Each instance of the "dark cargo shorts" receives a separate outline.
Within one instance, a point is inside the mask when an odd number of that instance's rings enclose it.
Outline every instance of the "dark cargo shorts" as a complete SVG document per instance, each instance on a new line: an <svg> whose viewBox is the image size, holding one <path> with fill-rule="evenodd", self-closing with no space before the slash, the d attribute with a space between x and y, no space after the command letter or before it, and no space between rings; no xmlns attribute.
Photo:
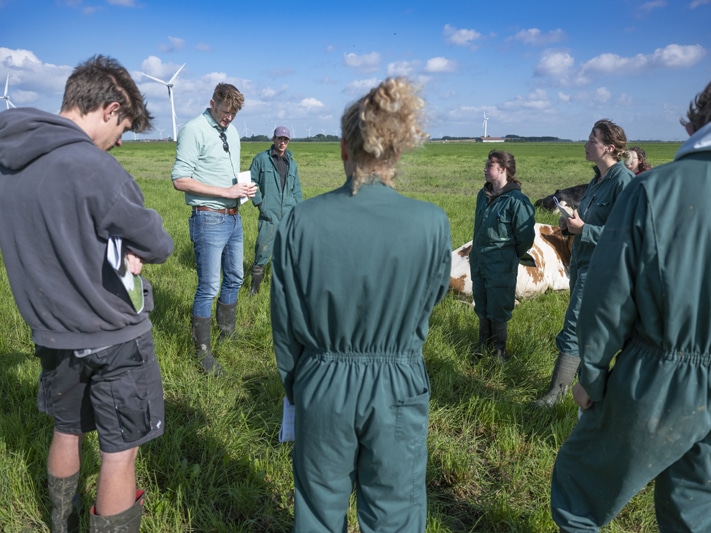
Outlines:
<svg viewBox="0 0 711 533"><path fill-rule="evenodd" d="M138 446L164 434L164 402L160 370L155 354L152 334L150 331L128 342L108 347L84 357L76 357L74 350L60 350L36 346L36 356L40 358L42 369L39 382L38 409L53 417L57 432L77 435L96 430L101 451L111 453L121 452Z"/></svg>

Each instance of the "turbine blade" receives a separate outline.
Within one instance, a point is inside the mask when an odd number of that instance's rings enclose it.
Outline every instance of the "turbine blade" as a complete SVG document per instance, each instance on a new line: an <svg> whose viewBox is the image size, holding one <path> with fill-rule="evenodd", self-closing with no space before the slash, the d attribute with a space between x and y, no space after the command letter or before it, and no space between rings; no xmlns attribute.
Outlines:
<svg viewBox="0 0 711 533"><path fill-rule="evenodd" d="M176 72L169 81L169 82L167 83L172 84L177 77L178 75L186 64L185 62Z"/></svg>
<svg viewBox="0 0 711 533"><path fill-rule="evenodd" d="M8 89L9 79L9 75L8 73L6 80L5 88L4 93L4 97L7 97L8 95Z"/></svg>
<svg viewBox="0 0 711 533"><path fill-rule="evenodd" d="M164 81L159 79L144 73L140 73L144 76L151 79L164 85L169 85Z"/></svg>

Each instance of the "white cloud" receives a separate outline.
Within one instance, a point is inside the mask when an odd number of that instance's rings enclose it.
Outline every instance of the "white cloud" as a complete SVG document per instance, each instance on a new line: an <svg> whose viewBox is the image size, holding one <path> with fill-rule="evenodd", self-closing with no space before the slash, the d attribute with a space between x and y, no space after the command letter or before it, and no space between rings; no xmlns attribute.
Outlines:
<svg viewBox="0 0 711 533"><path fill-rule="evenodd" d="M475 41L481 38L483 34L471 29L458 29L448 24L446 24L443 30L446 42L458 46L466 46L470 44L470 42Z"/></svg>
<svg viewBox="0 0 711 533"><path fill-rule="evenodd" d="M564 103L568 103L571 101L571 97L569 94L561 92L558 92L558 97L559 101Z"/></svg>
<svg viewBox="0 0 711 533"><path fill-rule="evenodd" d="M595 92L595 99L598 103L603 104L607 103L611 97L611 93L607 88L603 87L599 87Z"/></svg>
<svg viewBox="0 0 711 533"><path fill-rule="evenodd" d="M108 5L112 5L124 7L136 7L136 5L135 0L107 0Z"/></svg>
<svg viewBox="0 0 711 533"><path fill-rule="evenodd" d="M198 43L195 48L199 51L202 52L208 52L212 50L211 46L209 44L205 43Z"/></svg>
<svg viewBox="0 0 711 533"><path fill-rule="evenodd" d="M567 52L563 51L545 50L538 64L534 68L535 75L542 76L567 77L570 73L574 65L574 58Z"/></svg>
<svg viewBox="0 0 711 533"><path fill-rule="evenodd" d="M557 29L544 34L537 27L525 30L521 30L508 40L519 41L532 46L543 46L562 41L566 37L565 32L561 29Z"/></svg>
<svg viewBox="0 0 711 533"><path fill-rule="evenodd" d="M376 70L379 68L380 56L378 52L371 52L370 54L358 55L354 53L349 53L344 55L344 62L346 66L365 72L371 72Z"/></svg>
<svg viewBox="0 0 711 533"><path fill-rule="evenodd" d="M711 3L711 0L693 0L689 5L689 9L694 9L703 5L707 5L707 4Z"/></svg>
<svg viewBox="0 0 711 533"><path fill-rule="evenodd" d="M259 95L261 99L266 100L272 100L277 97L285 93L288 89L288 85L284 85L280 88L276 89L269 87L267 87L261 90Z"/></svg>
<svg viewBox="0 0 711 533"><path fill-rule="evenodd" d="M457 66L456 62L445 58L440 56L427 60L424 71L429 73L444 72L452 72L456 70Z"/></svg>
<svg viewBox="0 0 711 533"><path fill-rule="evenodd" d="M168 36L169 44L162 44L158 47L164 52L171 52L183 49L185 44L185 40L177 37Z"/></svg>
<svg viewBox="0 0 711 533"><path fill-rule="evenodd" d="M379 84L380 80L376 78L369 78L371 79L357 80L352 82L348 84L345 88L343 92L349 94L354 94L361 95Z"/></svg>
<svg viewBox="0 0 711 533"><path fill-rule="evenodd" d="M324 108L324 104L319 100L315 98L304 98L299 102L299 106L306 109L308 111L313 111L320 108Z"/></svg>
<svg viewBox="0 0 711 533"><path fill-rule="evenodd" d="M706 54L706 50L700 45L683 45L671 44L655 50L653 54L640 54L630 57L623 57L616 54L608 53L602 54L586 62L582 67L583 72L597 72L609 74L617 74L634 73L656 68L683 68L692 66L699 62Z"/></svg>
<svg viewBox="0 0 711 533"><path fill-rule="evenodd" d="M667 3L666 0L652 0L644 3L638 8L639 12L646 13L651 11L655 9L666 7Z"/></svg>
<svg viewBox="0 0 711 533"><path fill-rule="evenodd" d="M419 62L398 61L398 62L390 63L387 67L387 76L410 76L418 66Z"/></svg>

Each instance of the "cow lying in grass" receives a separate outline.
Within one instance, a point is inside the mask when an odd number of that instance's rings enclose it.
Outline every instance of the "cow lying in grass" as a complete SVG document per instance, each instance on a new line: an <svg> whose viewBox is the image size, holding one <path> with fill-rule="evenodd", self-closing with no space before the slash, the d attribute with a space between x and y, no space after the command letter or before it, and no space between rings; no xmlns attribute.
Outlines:
<svg viewBox="0 0 711 533"><path fill-rule="evenodd" d="M533 245L529 253L536 263L536 267L519 265L516 290L516 299L529 298L543 294L548 290L564 290L569 289L569 268L573 236L564 236L558 226L536 223L535 228L536 233ZM452 251L452 264L450 278L450 287L453 291L468 296L472 296L472 286L469 262L469 256L472 245L471 241Z"/></svg>
<svg viewBox="0 0 711 533"><path fill-rule="evenodd" d="M562 189L558 189L553 194L540 199L535 202L535 207L542 207L551 211L557 209L553 199L554 195L560 203L564 203L571 208L576 209L587 189L588 183Z"/></svg>

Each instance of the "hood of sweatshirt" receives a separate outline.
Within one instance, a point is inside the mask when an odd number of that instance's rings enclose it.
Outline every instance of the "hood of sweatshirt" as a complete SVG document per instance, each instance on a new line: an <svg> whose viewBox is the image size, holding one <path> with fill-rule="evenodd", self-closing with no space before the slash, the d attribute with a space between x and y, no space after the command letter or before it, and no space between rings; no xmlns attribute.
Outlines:
<svg viewBox="0 0 711 533"><path fill-rule="evenodd" d="M60 147L75 143L84 142L94 144L85 132L73 122L59 116L32 108L14 108L0 113L0 165L11 170L20 170L39 157Z"/></svg>

